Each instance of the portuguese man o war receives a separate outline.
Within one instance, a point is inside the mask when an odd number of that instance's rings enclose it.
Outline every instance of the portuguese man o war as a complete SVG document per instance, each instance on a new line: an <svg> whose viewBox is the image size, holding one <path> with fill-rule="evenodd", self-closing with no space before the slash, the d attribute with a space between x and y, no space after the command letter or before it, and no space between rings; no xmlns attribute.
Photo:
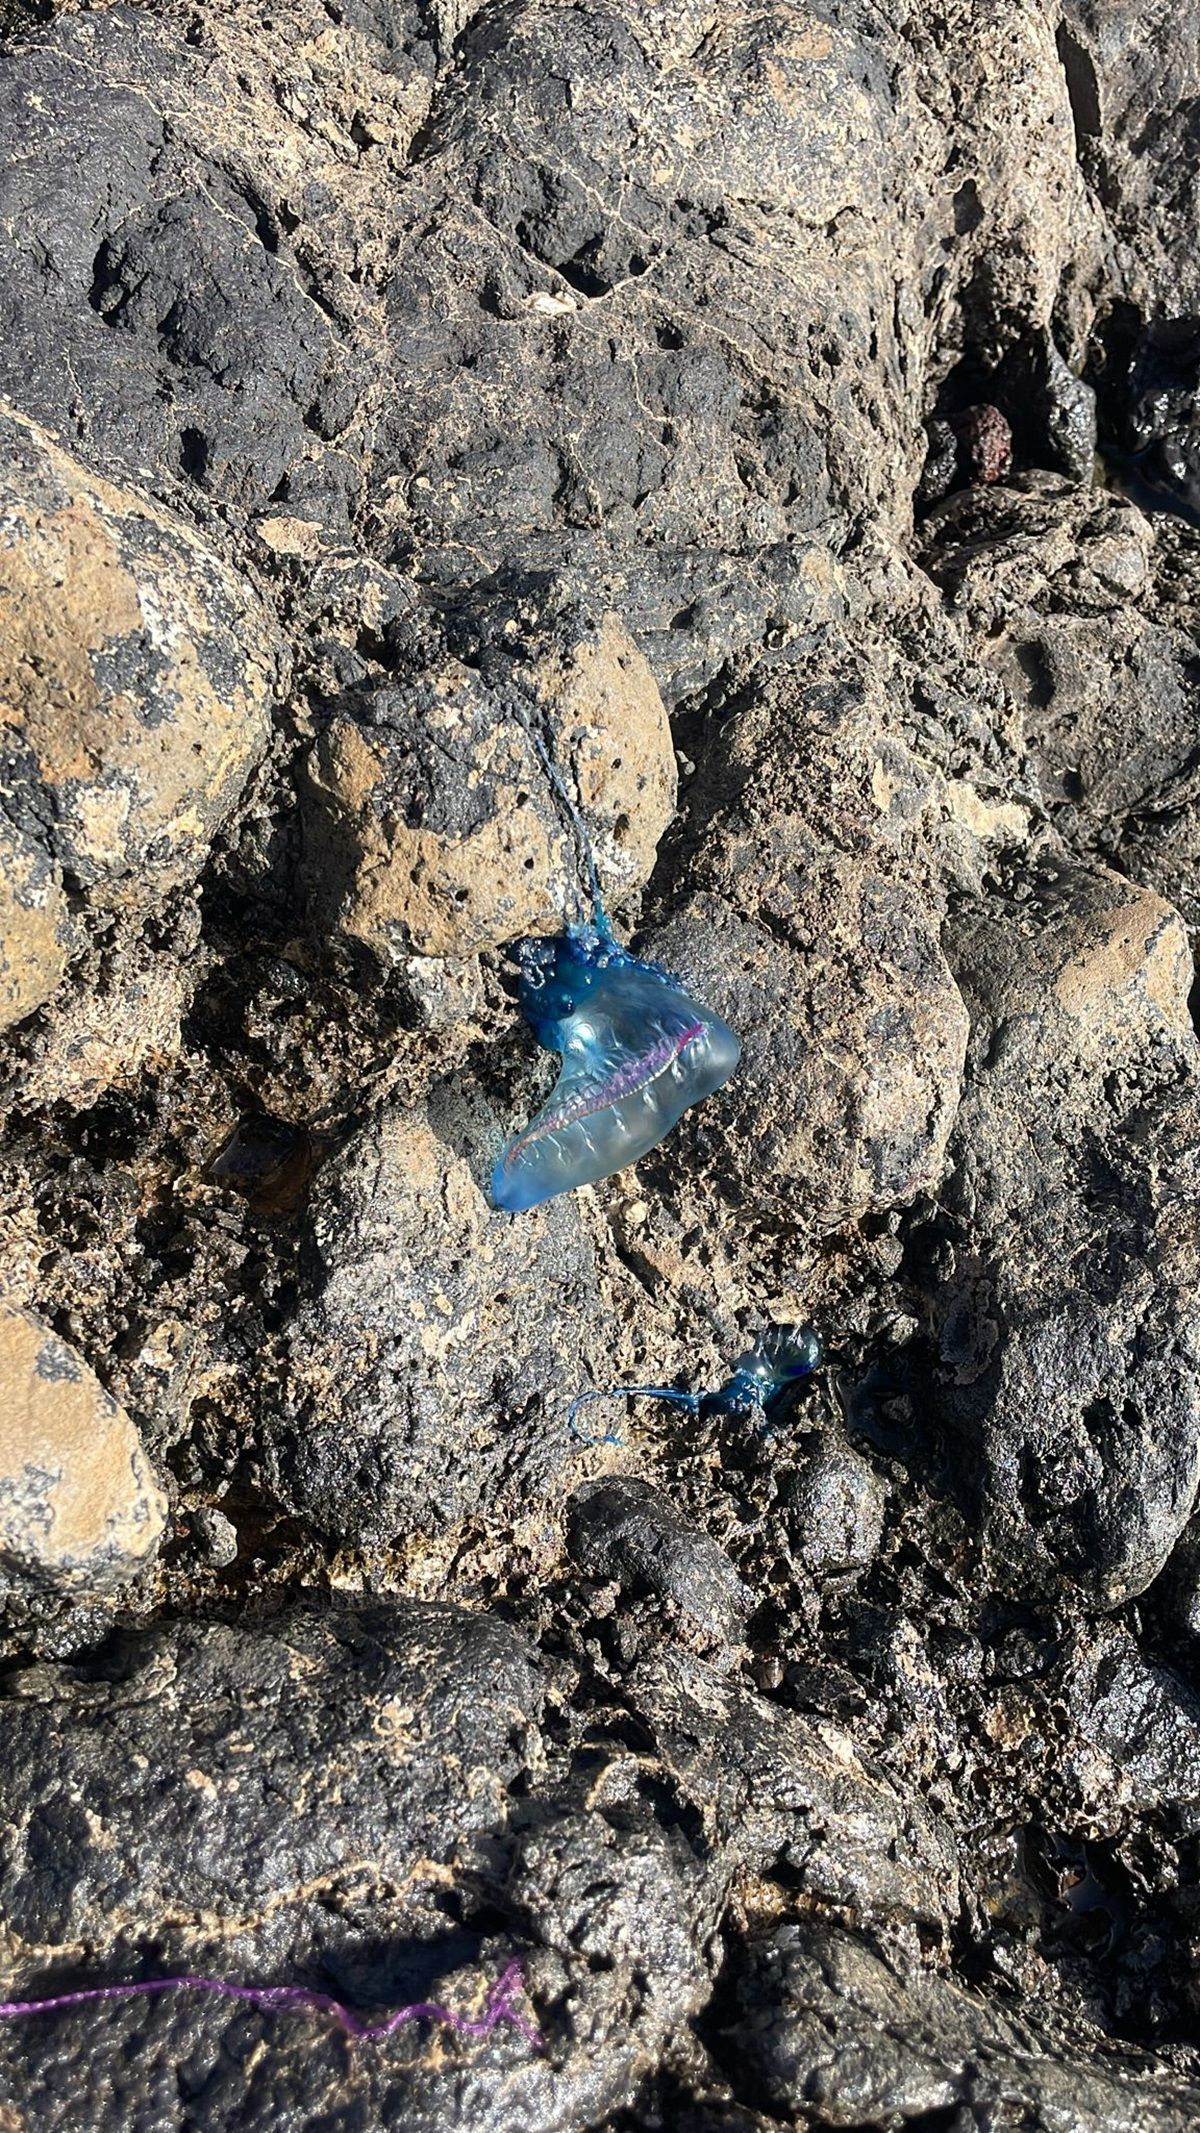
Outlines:
<svg viewBox="0 0 1200 2133"><path fill-rule="evenodd" d="M619 1445L621 1440L612 1432L593 1438L581 1430L575 1420L580 1409L592 1402L616 1398L645 1397L658 1399L702 1418L747 1419L767 1429L795 1386L819 1368L824 1359L823 1344L809 1324L772 1324L759 1337L754 1346L736 1359L729 1380L715 1391L695 1393L677 1387L633 1386L583 1393L572 1402L568 1417L570 1430L582 1443Z"/></svg>
<svg viewBox="0 0 1200 2133"><path fill-rule="evenodd" d="M492 1174L492 1196L496 1207L517 1212L625 1168L658 1144L690 1105L719 1089L737 1066L741 1045L726 1024L658 966L635 958L616 941L598 904L596 926L571 926L560 936L520 940L510 954L520 969L519 1006L540 1045L562 1054L562 1068L547 1102L503 1150Z"/></svg>
<svg viewBox="0 0 1200 2133"><path fill-rule="evenodd" d="M741 1044L725 1022L657 964L636 958L617 942L603 907L593 851L583 819L538 734L526 729L573 828L586 866L592 906L592 922L570 923L561 935L520 939L508 953L520 972L518 1006L540 1045L562 1055L560 1074L546 1103L503 1150L494 1167L490 1189L496 1208L518 1213L581 1185L597 1182L636 1161L659 1143L691 1105L720 1088L738 1065Z"/></svg>

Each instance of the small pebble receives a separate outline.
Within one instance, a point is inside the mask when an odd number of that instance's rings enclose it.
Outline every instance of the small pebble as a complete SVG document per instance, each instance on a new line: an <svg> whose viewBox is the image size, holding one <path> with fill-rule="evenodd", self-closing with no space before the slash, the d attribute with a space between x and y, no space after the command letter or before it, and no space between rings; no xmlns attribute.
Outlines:
<svg viewBox="0 0 1200 2133"><path fill-rule="evenodd" d="M1013 455L1011 428L999 409L988 403L983 403L951 416L949 420L958 442L960 459L970 480L986 484L996 483L1011 471Z"/></svg>
<svg viewBox="0 0 1200 2133"><path fill-rule="evenodd" d="M571 1498L567 1508L568 1547L574 1561L591 1578L616 1581L629 1594L649 1594L672 1603L706 1635L720 1642L736 1641L755 1601L717 1541L685 1520L667 1498L649 1484L630 1476L584 1484Z"/></svg>
<svg viewBox="0 0 1200 2133"><path fill-rule="evenodd" d="M227 1567L236 1559L239 1543L236 1527L224 1513L214 1507L205 1506L193 1510L190 1515L190 1524L193 1536L206 1561L215 1568L222 1569Z"/></svg>

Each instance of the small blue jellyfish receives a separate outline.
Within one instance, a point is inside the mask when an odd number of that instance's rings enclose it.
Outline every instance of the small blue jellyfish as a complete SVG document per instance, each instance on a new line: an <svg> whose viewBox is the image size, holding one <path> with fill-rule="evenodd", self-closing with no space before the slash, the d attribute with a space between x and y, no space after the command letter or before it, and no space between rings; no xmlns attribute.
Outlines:
<svg viewBox="0 0 1200 2133"><path fill-rule="evenodd" d="M597 925L571 925L562 936L521 940L510 953L520 969L519 1005L539 1044L562 1055L561 1071L547 1102L503 1150L492 1175L492 1198L497 1207L515 1213L579 1186L598 1181L636 1161L662 1140L689 1106L718 1089L734 1071L741 1053L737 1037L714 1012L688 995L676 979L654 964L637 959L616 942L597 900Z"/></svg>
<svg viewBox="0 0 1200 2133"><path fill-rule="evenodd" d="M815 1330L808 1324L774 1324L765 1329L753 1346L735 1360L729 1380L716 1391L693 1393L677 1387L632 1386L582 1394L571 1404L568 1420L571 1431L584 1443L619 1444L620 1440L613 1432L596 1439L588 1436L578 1426L575 1418L582 1407L595 1401L623 1397L651 1397L679 1407L697 1417L746 1419L768 1429L796 1385L819 1368L824 1359L823 1345Z"/></svg>

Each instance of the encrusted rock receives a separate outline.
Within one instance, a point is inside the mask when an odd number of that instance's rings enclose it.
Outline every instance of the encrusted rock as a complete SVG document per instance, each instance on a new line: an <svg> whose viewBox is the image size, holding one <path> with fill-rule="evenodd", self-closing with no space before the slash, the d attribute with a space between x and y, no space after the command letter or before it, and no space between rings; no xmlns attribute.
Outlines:
<svg viewBox="0 0 1200 2133"><path fill-rule="evenodd" d="M19 795L21 827L32 826L46 856L98 903L153 907L171 885L195 872L265 748L279 655L275 636L251 592L197 537L157 508L91 475L35 424L10 409L0 412L0 701L4 708L3 751L9 793Z"/></svg>
<svg viewBox="0 0 1200 2133"><path fill-rule="evenodd" d="M1190 1834L1200 1815L1200 1698L1191 1682L1173 1669L1148 1659L1125 1628L1105 1623L1092 1632L1081 1632L1071 1653L1068 1694L1072 1719L1086 1748L1076 1752L1087 1784L1108 1783L1116 1799L1152 1809L1173 1827ZM1103 1775L1085 1765L1088 1753L1100 1758Z"/></svg>
<svg viewBox="0 0 1200 2133"><path fill-rule="evenodd" d="M1017 486L955 498L930 520L926 564L970 619L981 664L1000 678L1019 712L1044 795L1061 835L1073 849L1099 850L1132 878L1168 897L1194 929L1200 925L1200 781L1195 752L1194 673L1200 582L1191 534L1106 491L1074 492L1050 476L1030 476Z"/></svg>
<svg viewBox="0 0 1200 2133"><path fill-rule="evenodd" d="M0 1936L10 1965L23 1942L137 1944L163 1933L177 1950L199 1935L230 1936L260 1960L285 1953L298 1934L345 1947L345 1925L320 1903L319 1890L343 1878L381 1901L424 1859L446 1859L474 1830L494 1828L503 1817L507 1787L536 1756L542 1688L536 1658L516 1633L490 1616L409 1601L397 1607L326 1613L294 1609L251 1629L203 1622L173 1626L129 1639L93 1685L56 1666L26 1678L17 1697L0 1699L0 1735L18 1832L0 1867Z"/></svg>
<svg viewBox="0 0 1200 2133"><path fill-rule="evenodd" d="M637 1664L625 1692L653 1741L681 1799L700 1817L707 1842L733 1846L741 1863L752 1872L792 1872L808 1896L877 1923L924 1920L940 1931L944 1907L956 1902L957 1862L952 1841L923 1804L909 1797L859 1753L846 1733L832 1724L787 1714L739 1684L724 1681L703 1660L672 1650Z"/></svg>
<svg viewBox="0 0 1200 2133"><path fill-rule="evenodd" d="M835 1438L821 1437L798 1460L783 1486L784 1513L790 1544L797 1557L812 1574L821 1578L835 1578L860 1572L873 1560L881 1540L886 1502L886 1487L866 1459Z"/></svg>
<svg viewBox="0 0 1200 2133"><path fill-rule="evenodd" d="M6 1992L173 1970L307 1985L370 2013L428 1997L477 2015L487 1987L515 1956L524 1960L527 2018L545 2024L547 2051L504 2024L485 2037L413 2022L378 2047L357 2048L320 2012L255 2008L194 1991L63 2009L41 2023L0 2028L0 2107L54 2133L100 2133L117 2095L123 2124L141 2133L301 2132L349 2119L369 2133L402 2123L414 2133L569 2133L634 2101L642 2075L709 1993L708 1944L729 1885L729 1861L711 1858L635 1798L635 1758L609 1760L604 1783L579 1788L551 1758L544 1669L525 1638L493 1614L405 1599L389 1605L286 1609L252 1625L179 1623L116 1639L84 1670L53 1664L29 1669L0 1696L0 1738L10 1830L0 1858L0 1960Z"/></svg>
<svg viewBox="0 0 1200 2133"><path fill-rule="evenodd" d="M1194 10L1163 15L1159 34L1146 38L1139 0L1065 0L1057 40L1070 97L1081 171L1086 175L1097 225L1096 243L1104 248L1106 283L1149 319L1200 309L1200 276L1192 234L1193 119L1200 77L1193 38Z"/></svg>
<svg viewBox="0 0 1200 2133"><path fill-rule="evenodd" d="M0 1565L12 1577L68 1592L101 1590L132 1577L152 1559L164 1530L166 1502L145 1457L133 1422L103 1388L82 1358L52 1331L24 1312L0 1305Z"/></svg>
<svg viewBox="0 0 1200 2133"><path fill-rule="evenodd" d="M684 969L697 992L730 1021L744 1043L739 1071L698 1125L706 1136L720 1117L722 1184L824 1226L903 1201L937 1184L959 1096L968 1018L939 944L939 900L923 823L939 806L938 782L901 740L886 733L880 677L836 635L814 661L776 666L727 720L691 797L696 844L689 874L700 891L651 936L651 950L670 967Z"/></svg>
<svg viewBox="0 0 1200 2133"><path fill-rule="evenodd" d="M72 996L27 1047L31 1055L22 1077L22 1096L29 1104L67 1103L84 1111L108 1090L131 1085L145 1071L164 1070L178 1057L182 1044L181 1019L189 996L186 976L169 958L147 958L141 967L116 965L105 972L106 983Z"/></svg>
<svg viewBox="0 0 1200 2133"><path fill-rule="evenodd" d="M1147 2054L1117 2049L1046 2007L1020 2016L839 1930L788 1925L754 1943L741 1983L741 2008L728 2043L750 2070L756 2096L767 2108L829 2127L899 2126L956 2111L953 2125L1001 2124L1014 2113L1029 2133L1081 2133L1118 2124L1134 2133L1185 2133L1200 2108L1200 2089L1185 2079L1170 2079Z"/></svg>
<svg viewBox="0 0 1200 2133"><path fill-rule="evenodd" d="M1188 1009L1193 962L1179 917L1161 899L1104 870L1049 866L1015 899L999 898L960 919L952 934L955 965L973 1016L967 1095L957 1123L945 1203L962 1226L954 1273L932 1297L941 1368L939 1406L972 1447L965 1474L1005 1581L1022 1594L1074 1579L1090 1598L1109 1605L1140 1591L1157 1575L1186 1522L1200 1483L1200 1307L1194 1278L1200 1239L1194 1153L1200 1056Z"/></svg>
<svg viewBox="0 0 1200 2133"><path fill-rule="evenodd" d="M778 2122L1180 2133L1197 2123L1196 1668L1188 1541L1134 1606L1089 1623L1152 1579L1195 1494L1200 1103L1181 925L1200 926L1200 546L1184 518L1087 490L1091 376L1109 398L1147 321L1197 313L1197 0L761 9L611 0L226 0L217 8L21 0L22 34L0 50L0 387L24 411L0 486L44 470L3 566L47 620L8 632L32 739L0 704L0 1011L6 1019L0 1249L7 1294L66 1328L170 1459L181 1511L162 1579L126 1596L171 1618L114 1634L110 1602L21 1582L0 1614L0 1940L6 1996L185 1970L322 1987L367 2013L430 1996L471 2013L514 1955L547 2045L418 2023L360 2050L320 2016L185 1993L92 2002L0 2029L0 2128L48 2133L573 2133L597 2125L765 2133ZM630 1174L508 1220L485 1201L496 1120L529 1118L552 1073L516 1016L497 948L570 915L585 878L556 775L586 820L621 937L674 967L745 1039L743 1067ZM645 1478L590 1486L567 1408L590 1383L719 1384L752 1327L812 1313L831 1367L779 1430L639 1406L620 1426ZM923 416L976 401L1003 409L1023 471L928 505L912 552ZM1144 411L1189 480L1191 354L1157 339ZM296 679L257 761L281 641ZM879 1546L879 1476L904 1460ZM194 1621L215 1586L229 1624Z"/></svg>
<svg viewBox="0 0 1200 2133"><path fill-rule="evenodd" d="M586 1353L599 1357L605 1345L594 1247L582 1227L577 1196L566 1196L529 1219L494 1212L484 1196L476 1159L480 1124L444 1091L440 1103L422 1111L389 1110L363 1129L319 1177L308 1230L305 1293L288 1333L286 1408L268 1430L268 1470L275 1493L322 1531L344 1541L377 1542L440 1529L504 1495L526 1506L545 1491L572 1451L564 1416Z"/></svg>
<svg viewBox="0 0 1200 2133"><path fill-rule="evenodd" d="M55 990L65 970L70 941L69 918L58 869L51 863L45 847L15 824L0 819L0 1028L20 1020L42 1004Z"/></svg>
<svg viewBox="0 0 1200 2133"><path fill-rule="evenodd" d="M755 1599L738 1576L725 1551L713 1537L695 1528L649 1483L625 1476L588 1483L574 1493L567 1508L568 1545L574 1561L590 1578L614 1580L634 1598L649 1594L669 1603L689 1626L722 1643L738 1638Z"/></svg>
<svg viewBox="0 0 1200 2133"><path fill-rule="evenodd" d="M413 955L459 956L560 924L582 866L576 840L538 748L548 753L588 823L603 889L616 895L646 880L675 800L675 769L667 714L647 663L615 615L591 619L561 605L553 629L539 616L522 642L516 621L479 665L442 651L411 680L372 690L334 716L316 749L311 771L306 850L315 911L389 965Z"/></svg>

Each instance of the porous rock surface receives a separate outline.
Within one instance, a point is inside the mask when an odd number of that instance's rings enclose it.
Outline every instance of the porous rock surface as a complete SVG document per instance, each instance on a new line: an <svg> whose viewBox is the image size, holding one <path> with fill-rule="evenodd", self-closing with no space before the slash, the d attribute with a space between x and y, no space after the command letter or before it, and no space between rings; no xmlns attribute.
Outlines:
<svg viewBox="0 0 1200 2133"><path fill-rule="evenodd" d="M549 751L586 810L601 889L610 896L644 884L674 807L676 779L669 722L649 664L614 614L595 614L561 598L548 577L514 600L511 614L485 612L485 631L470 631L460 653L433 640L411 682L361 691L333 709L311 759L305 845L311 914L369 950L386 967L411 955L460 956L540 930L554 930L578 908L563 909L563 888L579 867L578 849L543 764Z"/></svg>
<svg viewBox="0 0 1200 2133"><path fill-rule="evenodd" d="M1200 535L1193 524L1197 7L1084 0L652 8L613 0L227 0L0 0L0 1556L0 1985L4 1998L188 1971L330 1991L367 2013L431 1995L471 2017L510 1960L543 2040L419 2024L355 2047L326 2019L186 1993L89 2003L0 2028L3 2133L530 2133L773 2133L792 2125L873 2133L1191 2133L1199 2111L1200 1079L1194 954L1200 919ZM553 1069L517 1022L507 948L586 909L582 822L616 928L726 1015L744 1043L739 1072L633 1171L517 1218L488 1205L496 1148L542 1101ZM627 1384L716 1388L768 1318L816 1322L829 1360L770 1426L638 1401L566 1415L577 1393Z"/></svg>

